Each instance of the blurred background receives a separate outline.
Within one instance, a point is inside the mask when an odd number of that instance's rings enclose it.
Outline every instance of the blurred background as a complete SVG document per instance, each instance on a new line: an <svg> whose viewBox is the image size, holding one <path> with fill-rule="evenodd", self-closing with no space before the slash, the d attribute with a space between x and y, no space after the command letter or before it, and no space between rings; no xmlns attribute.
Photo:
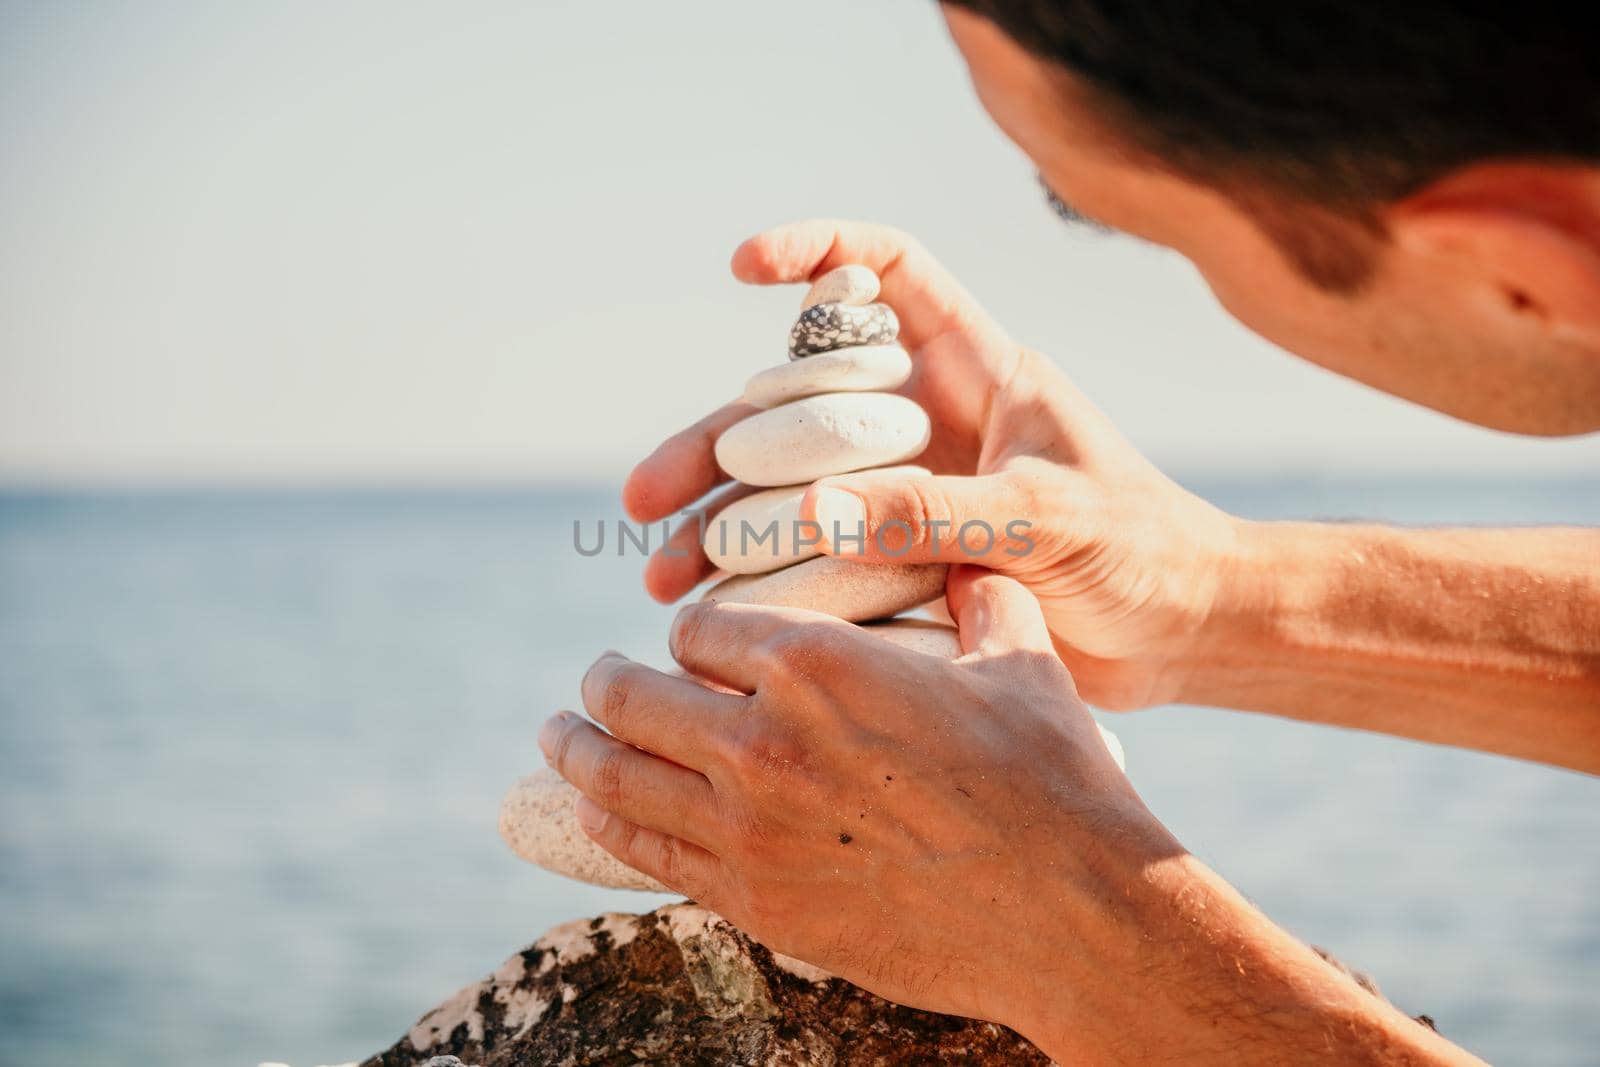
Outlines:
<svg viewBox="0 0 1600 1067"><path fill-rule="evenodd" d="M539 762L533 732L607 646L660 664L670 612L642 594L639 557L578 557L571 523L620 517L615 491L631 462L780 358L797 293L745 290L726 274L728 253L749 232L811 214L874 218L917 233L1020 339L1054 355L1147 454L1193 489L1239 514L1413 522L1600 524L1600 438L1536 442L1465 427L1291 360L1229 322L1185 263L1150 246L1068 231L1045 207L1026 163L982 117L931 3L179 3L0 3L0 1033L0 1063L224 1064L344 1062L386 1047L423 1011L562 919L658 902L571 884L517 862L493 831L499 794ZM1291 930L1371 972L1394 1000L1484 1056L1522 1063L1583 1063L1600 1044L1600 809L1593 779L1496 758L1222 712L1173 707L1115 719L1135 783L1179 837Z"/></svg>

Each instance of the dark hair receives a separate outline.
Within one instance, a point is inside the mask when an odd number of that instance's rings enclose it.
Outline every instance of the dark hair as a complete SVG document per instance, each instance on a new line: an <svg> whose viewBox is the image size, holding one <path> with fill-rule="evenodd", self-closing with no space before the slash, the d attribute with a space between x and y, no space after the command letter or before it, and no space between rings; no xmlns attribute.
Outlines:
<svg viewBox="0 0 1600 1067"><path fill-rule="evenodd" d="M1485 159L1600 162L1600 47L1573 5L1456 0L1317 0L1272 4L1239 0L949 0L988 18L1030 53L1064 67L1083 81L1129 140L1177 170L1233 191L1284 196L1351 219L1371 214L1375 206L1403 197L1458 167Z"/></svg>

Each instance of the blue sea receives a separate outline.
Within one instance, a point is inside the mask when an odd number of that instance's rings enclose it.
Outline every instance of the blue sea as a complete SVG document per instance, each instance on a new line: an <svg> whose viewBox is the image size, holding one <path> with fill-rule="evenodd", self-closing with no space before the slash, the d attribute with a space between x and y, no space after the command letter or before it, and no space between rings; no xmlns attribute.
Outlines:
<svg viewBox="0 0 1600 1067"><path fill-rule="evenodd" d="M576 886L519 863L495 836L495 806L508 783L541 763L533 735L547 712L576 704L576 683L593 656L611 646L660 665L670 613L640 591L638 556L583 558L572 550L572 523L619 516L611 492L607 491L0 494L0 1062L89 1067L338 1063L363 1057L393 1042L419 1014L557 922L605 910L647 910L659 899ZM1288 929L1372 973L1391 999L1489 1060L1520 1064L1592 1064L1600 1047L1600 780L1514 761L1217 710L1172 708L1114 717L1138 789L1181 839ZM1412 523L1600 523L1600 481L1194 481L1190 486L1228 509L1251 516L1373 518Z"/></svg>

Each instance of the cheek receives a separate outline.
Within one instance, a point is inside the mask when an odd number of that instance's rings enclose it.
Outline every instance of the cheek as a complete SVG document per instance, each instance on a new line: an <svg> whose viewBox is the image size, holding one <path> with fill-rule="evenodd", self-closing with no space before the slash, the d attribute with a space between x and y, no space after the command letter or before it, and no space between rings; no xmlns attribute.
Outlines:
<svg viewBox="0 0 1600 1067"><path fill-rule="evenodd" d="M1330 340L1351 334L1353 304L1351 298L1331 294L1311 284L1267 237L1245 220L1219 219L1200 232L1191 235L1191 241L1176 249L1192 261L1219 303L1236 319L1253 332L1287 350L1314 360L1327 350Z"/></svg>
<svg viewBox="0 0 1600 1067"><path fill-rule="evenodd" d="M1431 337L1411 329L1410 314L1396 315L1391 301L1326 292L1308 283L1282 260L1245 259L1216 263L1200 271L1220 303L1240 324L1286 351L1332 372L1408 396L1396 376L1395 353L1427 347Z"/></svg>
<svg viewBox="0 0 1600 1067"><path fill-rule="evenodd" d="M1201 272L1219 302L1229 314L1252 332L1291 353L1324 365L1341 361L1326 358L1338 347L1331 343L1338 335L1344 335L1348 344L1352 324L1349 318L1331 315L1325 306L1327 298L1316 295L1296 279L1283 279L1281 270L1255 269L1230 264Z"/></svg>

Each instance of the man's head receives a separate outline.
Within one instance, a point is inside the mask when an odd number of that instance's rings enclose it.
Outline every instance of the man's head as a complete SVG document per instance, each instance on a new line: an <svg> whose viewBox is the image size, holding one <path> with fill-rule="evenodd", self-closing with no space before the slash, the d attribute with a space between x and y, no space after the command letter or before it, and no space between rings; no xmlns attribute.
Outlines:
<svg viewBox="0 0 1600 1067"><path fill-rule="evenodd" d="M963 0L946 5L947 18L986 108L1036 164L1053 192L1087 217L1179 250L1195 263L1224 304L1246 324L1299 355L1390 392L1486 425L1532 433L1570 433L1600 428L1600 54L1551 9L1459 2L1231 5L1185 0L1129 4L1113 0Z"/></svg>

